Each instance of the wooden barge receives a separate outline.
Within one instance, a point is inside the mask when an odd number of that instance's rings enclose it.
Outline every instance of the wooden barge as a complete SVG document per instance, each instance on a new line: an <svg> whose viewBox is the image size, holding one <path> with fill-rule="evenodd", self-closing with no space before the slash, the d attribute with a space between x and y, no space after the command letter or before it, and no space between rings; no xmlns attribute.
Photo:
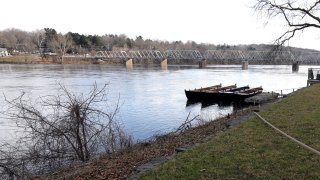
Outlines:
<svg viewBox="0 0 320 180"><path fill-rule="evenodd" d="M247 98L258 94L262 93L263 90L262 87L250 88L249 86L237 87L236 85L224 86L224 87L220 84L208 87L191 90L185 90L186 97L187 97L189 101L242 101Z"/></svg>

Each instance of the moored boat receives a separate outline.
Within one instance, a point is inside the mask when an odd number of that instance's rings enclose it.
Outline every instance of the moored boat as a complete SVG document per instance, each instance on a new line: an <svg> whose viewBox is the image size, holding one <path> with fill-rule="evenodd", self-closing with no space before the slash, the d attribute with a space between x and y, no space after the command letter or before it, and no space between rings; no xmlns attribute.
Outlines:
<svg viewBox="0 0 320 180"><path fill-rule="evenodd" d="M262 92L263 91L262 87L253 88L249 89L251 88L249 86L237 87L234 85L222 87L221 85L214 85L216 86L212 86L198 89L190 90L185 90L185 93L188 99L188 100L195 101L210 101L214 100L215 101L219 100L224 101L240 101L245 99L246 98L253 96Z"/></svg>

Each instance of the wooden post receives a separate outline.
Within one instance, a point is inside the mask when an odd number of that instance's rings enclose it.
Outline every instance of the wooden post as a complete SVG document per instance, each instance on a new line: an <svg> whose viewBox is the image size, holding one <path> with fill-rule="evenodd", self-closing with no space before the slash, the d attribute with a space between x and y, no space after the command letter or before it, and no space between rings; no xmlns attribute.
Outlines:
<svg viewBox="0 0 320 180"><path fill-rule="evenodd" d="M242 61L242 70L247 70L248 68L248 64L250 63L246 60L244 61Z"/></svg>
<svg viewBox="0 0 320 180"><path fill-rule="evenodd" d="M161 67L163 70L167 70L167 68L168 64L167 59L163 59L165 60L161 61Z"/></svg>
<svg viewBox="0 0 320 180"><path fill-rule="evenodd" d="M313 69L311 68L309 68L308 71L308 81L310 79L314 79Z"/></svg>

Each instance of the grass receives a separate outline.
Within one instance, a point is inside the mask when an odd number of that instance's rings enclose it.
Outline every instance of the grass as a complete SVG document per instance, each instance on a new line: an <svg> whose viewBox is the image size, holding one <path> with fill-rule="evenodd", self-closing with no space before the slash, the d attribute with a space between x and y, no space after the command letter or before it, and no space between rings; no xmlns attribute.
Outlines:
<svg viewBox="0 0 320 180"><path fill-rule="evenodd" d="M28 64L39 63L41 61L41 57L40 59L39 57L35 55L26 54L24 55L18 55L12 56L0 57L0 63L6 63L23 64Z"/></svg>
<svg viewBox="0 0 320 180"><path fill-rule="evenodd" d="M252 117L248 121L244 121L239 125L214 137L209 141L198 146L192 150L182 154L142 176L141 179L318 179L320 176L320 156L313 153L296 144L272 129L256 117ZM282 101L267 107L264 111L259 114L273 124L288 134L314 148L320 151L320 85L313 85L312 87L302 90Z"/></svg>
<svg viewBox="0 0 320 180"><path fill-rule="evenodd" d="M20 55L8 56L4 57L0 57L0 63L5 64L59 64L62 62L61 61L58 56L49 56L46 58L42 58L38 55L32 54L22 54ZM106 64L110 62L97 62L96 60L92 59L86 59L79 57L64 57L64 64Z"/></svg>

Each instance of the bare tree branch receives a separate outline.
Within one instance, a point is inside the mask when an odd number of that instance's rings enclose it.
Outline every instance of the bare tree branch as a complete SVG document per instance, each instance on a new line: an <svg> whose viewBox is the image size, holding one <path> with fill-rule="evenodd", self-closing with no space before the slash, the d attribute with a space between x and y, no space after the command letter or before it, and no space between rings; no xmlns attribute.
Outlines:
<svg viewBox="0 0 320 180"><path fill-rule="evenodd" d="M308 3L304 1L295 0L297 1L289 0L258 0L254 7L255 11L259 13L264 14L268 19L279 17L279 16L283 18L287 24L288 28L280 37L275 40L275 43L281 46L290 41L295 36L297 32L302 32L306 29L311 28L320 28L320 19L319 14L320 2L319 0L305 5L304 3Z"/></svg>

